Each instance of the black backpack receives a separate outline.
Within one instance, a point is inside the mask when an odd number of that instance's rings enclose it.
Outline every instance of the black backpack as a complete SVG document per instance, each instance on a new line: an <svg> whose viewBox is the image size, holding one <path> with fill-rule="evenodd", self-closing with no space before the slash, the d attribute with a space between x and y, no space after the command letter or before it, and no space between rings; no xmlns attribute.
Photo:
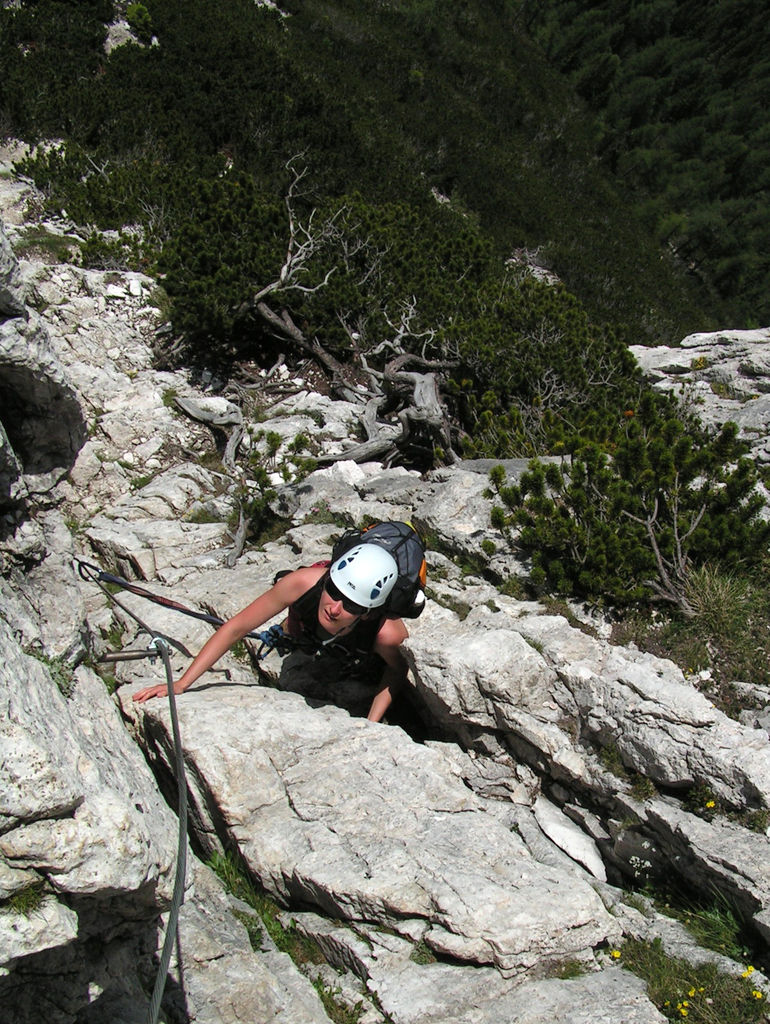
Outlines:
<svg viewBox="0 0 770 1024"><path fill-rule="evenodd" d="M386 521L361 530L348 530L334 545L331 558L333 563L359 543L374 543L386 549L394 558L398 567L399 577L390 594L385 606L387 613L399 618L418 618L425 605L424 589L426 581L427 570L424 545L417 532L409 522Z"/></svg>

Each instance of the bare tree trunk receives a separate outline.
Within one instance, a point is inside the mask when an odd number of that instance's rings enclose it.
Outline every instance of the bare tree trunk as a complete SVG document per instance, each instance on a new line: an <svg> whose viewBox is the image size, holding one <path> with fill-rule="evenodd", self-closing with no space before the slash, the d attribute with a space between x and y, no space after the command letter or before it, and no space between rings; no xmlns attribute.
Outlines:
<svg viewBox="0 0 770 1024"><path fill-rule="evenodd" d="M244 512L243 504L241 502L239 510L239 522L235 534L233 535L233 547L228 553L225 560L226 564L229 568L233 567L242 553L245 545L248 526L248 521Z"/></svg>

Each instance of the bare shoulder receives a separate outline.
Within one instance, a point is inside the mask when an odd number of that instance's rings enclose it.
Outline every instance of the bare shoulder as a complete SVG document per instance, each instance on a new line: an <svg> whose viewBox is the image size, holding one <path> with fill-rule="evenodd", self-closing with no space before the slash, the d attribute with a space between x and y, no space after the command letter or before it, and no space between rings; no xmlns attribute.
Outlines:
<svg viewBox="0 0 770 1024"><path fill-rule="evenodd" d="M409 636L408 631L402 619L385 619L377 634L376 647L396 648Z"/></svg>
<svg viewBox="0 0 770 1024"><path fill-rule="evenodd" d="M311 566L300 568L289 573L278 581L273 587L273 591L283 604L288 605L294 602L305 593L325 574L326 570L325 566Z"/></svg>

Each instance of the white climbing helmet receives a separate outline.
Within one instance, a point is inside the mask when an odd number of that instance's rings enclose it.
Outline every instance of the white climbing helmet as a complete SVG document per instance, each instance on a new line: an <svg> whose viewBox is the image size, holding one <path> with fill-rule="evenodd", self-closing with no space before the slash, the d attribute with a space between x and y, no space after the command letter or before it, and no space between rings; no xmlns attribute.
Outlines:
<svg viewBox="0 0 770 1024"><path fill-rule="evenodd" d="M393 555L375 543L362 543L352 548L335 561L330 568L330 580L342 595L361 607L369 609L380 607L385 604L398 578L398 567Z"/></svg>

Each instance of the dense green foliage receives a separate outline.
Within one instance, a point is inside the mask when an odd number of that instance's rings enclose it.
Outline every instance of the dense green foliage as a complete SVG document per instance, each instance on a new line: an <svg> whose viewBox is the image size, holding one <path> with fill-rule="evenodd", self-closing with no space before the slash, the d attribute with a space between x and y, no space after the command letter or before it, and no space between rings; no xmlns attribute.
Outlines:
<svg viewBox="0 0 770 1024"><path fill-rule="evenodd" d="M623 412L624 424L610 444L611 454L595 443L584 443L562 466L535 461L518 486L506 486L501 466L491 476L508 513L498 505L493 519L503 531L515 525L520 531L519 543L532 554L534 583L547 583L553 590L627 603L657 595L693 614L693 601L687 590L693 566L707 563L744 566L759 563L770 539L770 525L758 518L764 501L756 491L757 474L753 463L740 457L744 448L737 440L734 425L728 425L712 440L695 422L685 422L671 405L645 394L638 408Z"/></svg>
<svg viewBox="0 0 770 1024"><path fill-rule="evenodd" d="M770 177L767 153L770 131L770 24L766 4L756 0L565 0L530 3L535 35L556 65L571 77L578 91L599 114L601 152L606 166L637 186L645 218L661 240L668 243L715 288L734 322L765 324L770 318L770 224L766 215Z"/></svg>
<svg viewBox="0 0 770 1024"><path fill-rule="evenodd" d="M636 401L643 384L624 341L608 329L593 324L578 301L566 291L532 281L489 276L483 288L467 298L464 316L455 327L467 338L461 349L466 377L456 380L456 395L462 421L469 424L470 435L465 445L468 455L531 455L566 452L588 437L602 444L614 436L622 410Z"/></svg>

